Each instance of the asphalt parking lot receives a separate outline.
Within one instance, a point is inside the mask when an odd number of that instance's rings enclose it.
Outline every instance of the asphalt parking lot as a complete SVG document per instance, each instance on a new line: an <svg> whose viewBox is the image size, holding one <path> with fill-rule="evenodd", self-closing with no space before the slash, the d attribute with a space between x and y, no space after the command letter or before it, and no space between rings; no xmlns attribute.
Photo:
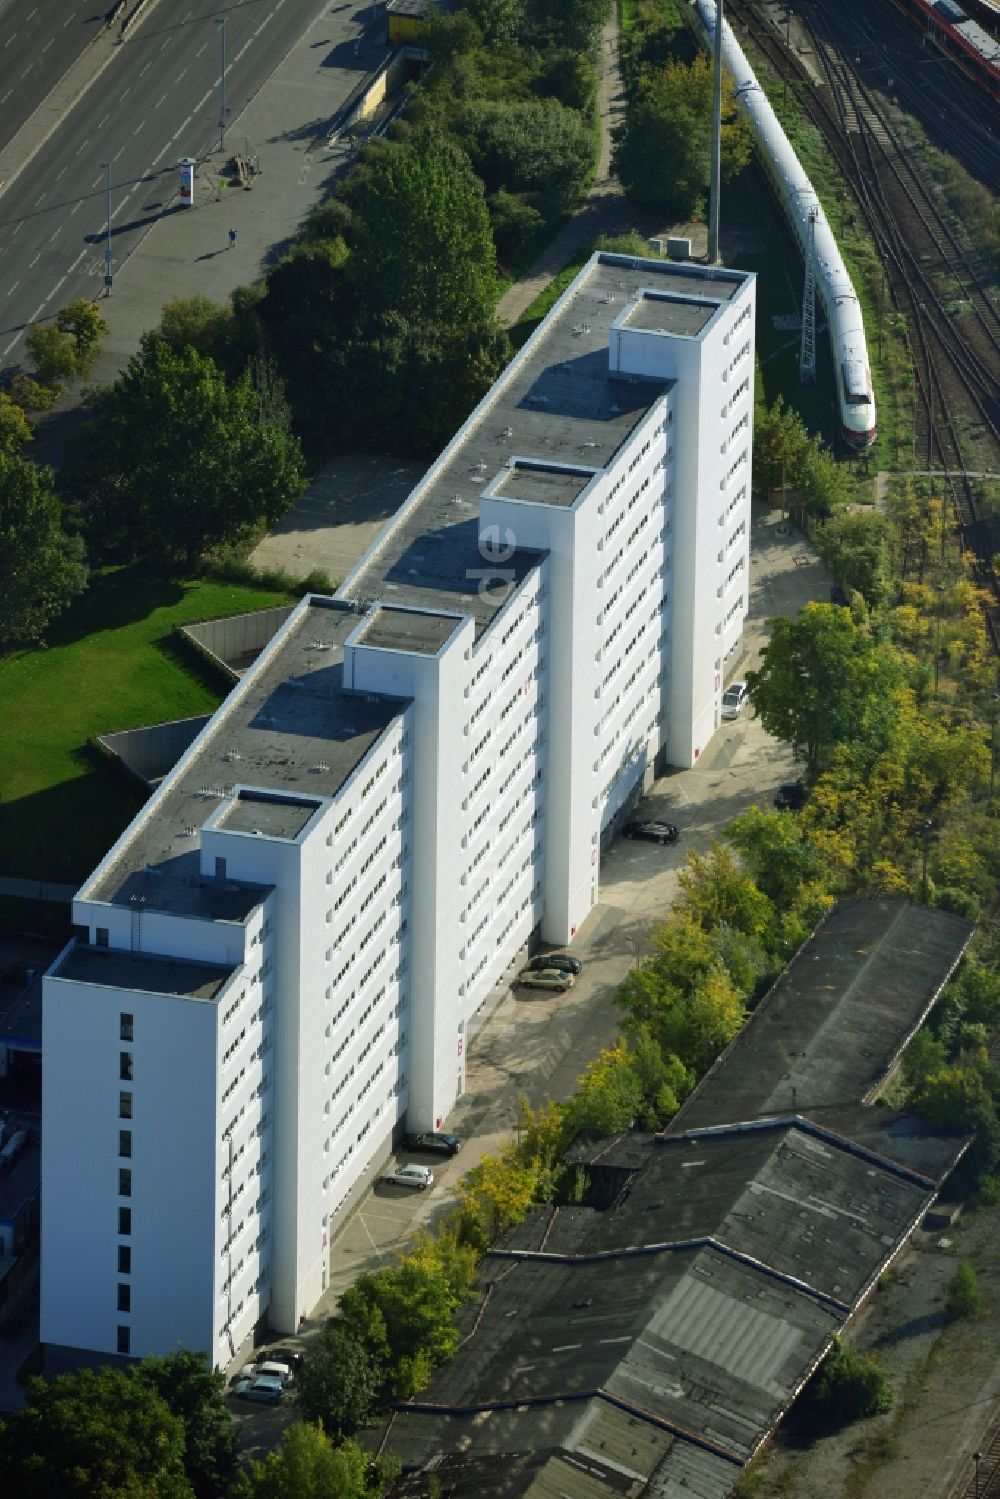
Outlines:
<svg viewBox="0 0 1000 1499"><path fill-rule="evenodd" d="M723 723L693 769L670 772L657 781L635 816L676 822L681 833L675 846L619 839L602 859L600 897L571 948L585 966L573 989L563 994L515 988L502 995L485 1025L470 1039L467 1090L442 1127L464 1139L462 1151L452 1158L400 1150L394 1159L431 1165L435 1179L432 1189L420 1191L371 1180L358 1186L356 1208L331 1245L328 1289L296 1340L306 1348L355 1276L388 1261L420 1226L432 1226L455 1206L455 1183L486 1153L496 1152L515 1132L517 1099L523 1093L533 1105L571 1095L586 1064L618 1035L613 993L627 972L644 954L650 930L670 906L678 888L677 875L690 849L706 850L732 818L754 802L769 806L777 785L797 775L793 756L745 710L737 720ZM749 615L745 636L745 656L734 676L756 665L768 638L767 619L795 612L810 599L827 601L830 580L809 544L766 506L754 506ZM235 1400L245 1450L266 1449L295 1412L291 1401L279 1408L249 1407Z"/></svg>

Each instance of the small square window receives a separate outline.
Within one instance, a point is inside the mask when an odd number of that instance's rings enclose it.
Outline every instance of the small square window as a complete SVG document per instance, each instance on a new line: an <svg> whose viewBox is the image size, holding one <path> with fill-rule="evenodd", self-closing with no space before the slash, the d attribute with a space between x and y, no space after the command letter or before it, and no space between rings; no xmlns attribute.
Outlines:
<svg viewBox="0 0 1000 1499"><path fill-rule="evenodd" d="M119 1097L119 1117L125 1119L131 1119L133 1115L132 1109L133 1099L132 1091L121 1091Z"/></svg>
<svg viewBox="0 0 1000 1499"><path fill-rule="evenodd" d="M129 1327L120 1325L117 1329L117 1352L120 1354L130 1354L130 1331Z"/></svg>
<svg viewBox="0 0 1000 1499"><path fill-rule="evenodd" d="M131 1288L129 1284L125 1283L119 1283L117 1289L117 1310L120 1312L129 1312L131 1308L130 1304L131 1300Z"/></svg>
<svg viewBox="0 0 1000 1499"><path fill-rule="evenodd" d="M97 927L95 934L95 942L98 947L109 947L109 928Z"/></svg>
<svg viewBox="0 0 1000 1499"><path fill-rule="evenodd" d="M131 1274L131 1246L123 1245L118 1245L118 1274Z"/></svg>
<svg viewBox="0 0 1000 1499"><path fill-rule="evenodd" d="M131 1209L126 1207L119 1207L118 1212L118 1231L119 1235L130 1235L132 1230L132 1216Z"/></svg>
<svg viewBox="0 0 1000 1499"><path fill-rule="evenodd" d="M133 1014L122 1012L120 1015L120 1040L125 1041L132 1042L133 1038L134 1018Z"/></svg>
<svg viewBox="0 0 1000 1499"><path fill-rule="evenodd" d="M132 1155L132 1134L131 1130L119 1130L119 1156L125 1158L130 1158Z"/></svg>
<svg viewBox="0 0 1000 1499"><path fill-rule="evenodd" d="M133 1081L133 1053L124 1051L120 1053L120 1080Z"/></svg>
<svg viewBox="0 0 1000 1499"><path fill-rule="evenodd" d="M131 1196L132 1188L132 1174L130 1169L121 1168L119 1171L119 1185L118 1190L120 1196Z"/></svg>

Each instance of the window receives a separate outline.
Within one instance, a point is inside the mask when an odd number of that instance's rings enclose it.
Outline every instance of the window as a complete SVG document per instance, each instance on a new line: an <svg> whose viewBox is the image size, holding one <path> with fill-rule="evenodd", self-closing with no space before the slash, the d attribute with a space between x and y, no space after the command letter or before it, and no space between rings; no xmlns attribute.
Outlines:
<svg viewBox="0 0 1000 1499"><path fill-rule="evenodd" d="M117 1352L120 1354L130 1354L130 1331L129 1327L120 1325L117 1329Z"/></svg>
<svg viewBox="0 0 1000 1499"><path fill-rule="evenodd" d="M132 1174L130 1169L120 1168L118 1173L119 1177L119 1185L118 1190L120 1196L131 1196L132 1186Z"/></svg>
<svg viewBox="0 0 1000 1499"><path fill-rule="evenodd" d="M109 947L109 928L96 927L96 945L99 947Z"/></svg>
<svg viewBox="0 0 1000 1499"><path fill-rule="evenodd" d="M131 1274L131 1246L118 1245L118 1274Z"/></svg>
<svg viewBox="0 0 1000 1499"><path fill-rule="evenodd" d="M124 1012L120 1014L120 1040L129 1042L133 1042L133 1024L134 1018L132 1014Z"/></svg>
<svg viewBox="0 0 1000 1499"><path fill-rule="evenodd" d="M132 1134L131 1130L119 1130L119 1156L125 1158L130 1158L132 1154Z"/></svg>
<svg viewBox="0 0 1000 1499"><path fill-rule="evenodd" d="M120 1080L133 1081L133 1053L124 1051L120 1053Z"/></svg>
<svg viewBox="0 0 1000 1499"><path fill-rule="evenodd" d="M119 1283L117 1287L117 1310L120 1312L129 1312L131 1308L130 1305L130 1296L131 1288L128 1283Z"/></svg>
<svg viewBox="0 0 1000 1499"><path fill-rule="evenodd" d="M133 1115L133 1095L131 1091L121 1091L119 1097L119 1117L123 1119L132 1119Z"/></svg>
<svg viewBox="0 0 1000 1499"><path fill-rule="evenodd" d="M130 1235L132 1230L131 1224L132 1214L130 1208L119 1207L118 1212L118 1231L119 1235Z"/></svg>

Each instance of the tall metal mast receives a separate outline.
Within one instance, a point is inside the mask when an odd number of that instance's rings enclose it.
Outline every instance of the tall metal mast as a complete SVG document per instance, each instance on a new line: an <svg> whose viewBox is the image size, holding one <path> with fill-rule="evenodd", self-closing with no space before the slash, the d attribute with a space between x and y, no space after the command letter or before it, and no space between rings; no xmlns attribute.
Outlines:
<svg viewBox="0 0 1000 1499"><path fill-rule="evenodd" d="M721 177L721 132L723 0L716 0L716 14L714 40L713 114L711 152L710 218L709 226L708 263L719 264L720 193Z"/></svg>
<svg viewBox="0 0 1000 1499"><path fill-rule="evenodd" d="M808 236L806 249L799 368L800 384L814 383L816 376L815 328L815 227L819 209L814 205L810 208L808 220Z"/></svg>

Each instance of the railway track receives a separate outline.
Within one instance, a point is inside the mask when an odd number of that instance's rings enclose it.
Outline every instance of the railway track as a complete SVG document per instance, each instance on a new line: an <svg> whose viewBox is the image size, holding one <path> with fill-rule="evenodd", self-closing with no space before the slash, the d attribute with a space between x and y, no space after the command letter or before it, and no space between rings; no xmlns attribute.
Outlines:
<svg viewBox="0 0 1000 1499"><path fill-rule="evenodd" d="M978 441L988 454L985 466L1000 472L1000 315L977 264L939 206L934 192L922 181L881 99L860 75L860 56L847 54L817 15L811 38L825 87L816 88L798 59L788 52L776 30L743 0L730 0L730 11L779 77L804 86L797 91L802 107L822 133L837 160L868 227L888 277L890 297L907 330L916 385L914 465L939 470L953 502L961 538L979 584L988 590L994 605L987 617L995 651L1000 651L1000 616L988 534L977 509L975 491L964 473L969 467L959 420L973 411L981 427ZM944 278L959 288L968 310L962 328L938 288Z"/></svg>
<svg viewBox="0 0 1000 1499"><path fill-rule="evenodd" d="M987 1434L979 1451L978 1464L973 1457L956 1484L952 1489L948 1499L1000 1499L1000 1421Z"/></svg>

